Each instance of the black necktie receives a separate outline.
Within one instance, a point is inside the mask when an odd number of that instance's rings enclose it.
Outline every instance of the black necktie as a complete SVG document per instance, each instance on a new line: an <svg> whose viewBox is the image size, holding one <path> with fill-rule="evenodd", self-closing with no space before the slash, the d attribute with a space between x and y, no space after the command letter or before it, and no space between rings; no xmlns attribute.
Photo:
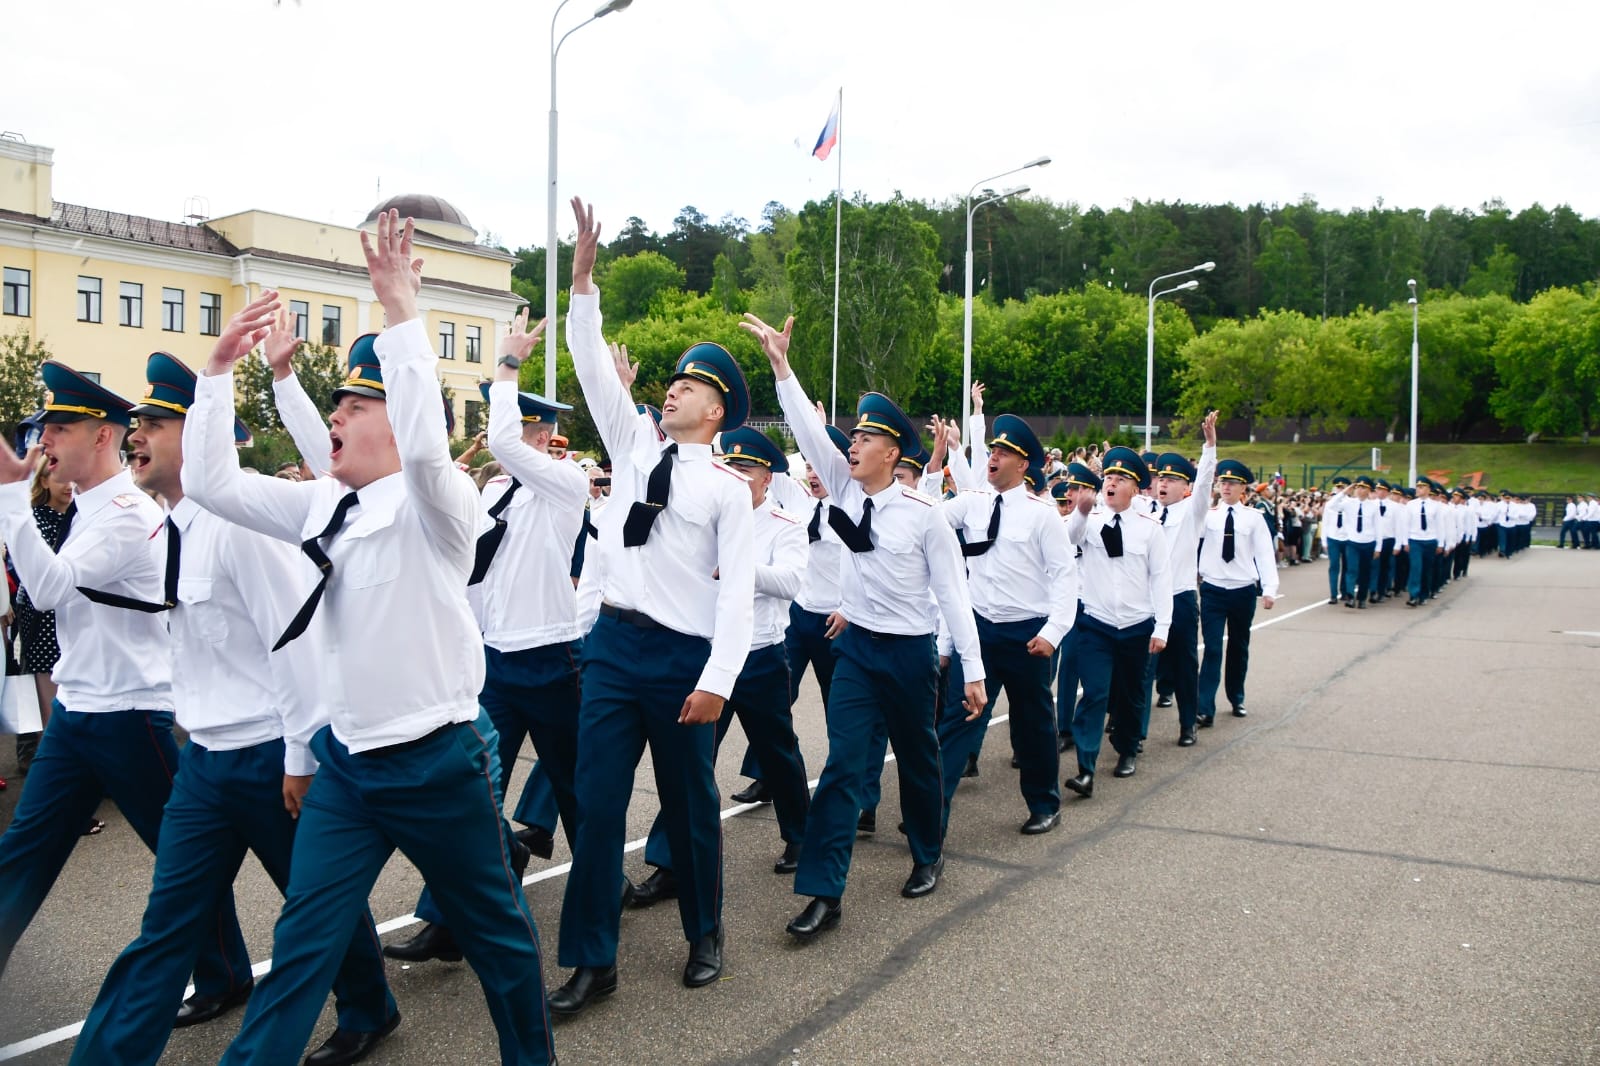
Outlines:
<svg viewBox="0 0 1600 1066"><path fill-rule="evenodd" d="M980 556L986 553L996 540L1000 526L1002 510L1003 496L997 495L994 504L987 529L987 540L977 543L963 543L962 552L964 557Z"/></svg>
<svg viewBox="0 0 1600 1066"><path fill-rule="evenodd" d="M349 511L358 501L357 492L351 491L339 500L326 527L319 534L301 543L301 550L317 567L320 572L318 581L308 598L294 617L272 650L277 651L304 633L322 597L332 572L332 563L319 542L332 536L342 527Z"/></svg>
<svg viewBox="0 0 1600 1066"><path fill-rule="evenodd" d="M1363 509L1362 505L1358 503L1357 513L1356 532L1361 533L1363 530Z"/></svg>
<svg viewBox="0 0 1600 1066"><path fill-rule="evenodd" d="M1231 562L1235 557L1235 527L1233 506L1228 506L1223 531L1223 536L1221 548L1221 557L1224 562Z"/></svg>
<svg viewBox="0 0 1600 1066"><path fill-rule="evenodd" d="M679 449L675 442L663 451L660 459L648 477L645 500L633 502L623 528L623 543L625 547L639 547L645 544L656 520L666 507L669 497L673 459Z"/></svg>
<svg viewBox="0 0 1600 1066"><path fill-rule="evenodd" d="M1386 504L1380 501L1379 508L1380 516L1386 516Z"/></svg>
<svg viewBox="0 0 1600 1066"><path fill-rule="evenodd" d="M859 525L852 522L841 508L835 505L829 505L828 518L829 524L852 552L860 553L872 551L875 546L871 538L871 519L873 508L873 500L869 497L863 502L863 513Z"/></svg>
<svg viewBox="0 0 1600 1066"><path fill-rule="evenodd" d="M815 544L822 536L820 531L823 508L823 502L819 499L816 503L813 515L807 527L808 542Z"/></svg>
<svg viewBox="0 0 1600 1066"><path fill-rule="evenodd" d="M1421 517L1421 530L1426 531L1428 527L1427 522L1426 507L1426 503L1422 502L1419 506Z"/></svg>
<svg viewBox="0 0 1600 1066"><path fill-rule="evenodd" d="M488 516L494 523L492 527L479 536L476 546L474 566L468 581L469 586L482 582L506 533L508 521L501 517L520 486L520 482L513 477L507 490L488 511Z"/></svg>
<svg viewBox="0 0 1600 1066"><path fill-rule="evenodd" d="M68 535L78 510L75 497L69 502L69 506L65 509L59 531L55 549L58 554Z"/></svg>
<svg viewBox="0 0 1600 1066"><path fill-rule="evenodd" d="M1342 505L1337 513L1336 528L1342 529L1343 527L1344 515Z"/></svg>
<svg viewBox="0 0 1600 1066"><path fill-rule="evenodd" d="M1169 509L1168 506L1163 506L1161 512L1160 523L1163 527L1166 523Z"/></svg>
<svg viewBox="0 0 1600 1066"><path fill-rule="evenodd" d="M1113 517L1112 523L1102 527L1101 537L1108 557L1113 558L1120 558L1123 554L1123 546L1122 531L1120 527L1120 513Z"/></svg>
<svg viewBox="0 0 1600 1066"><path fill-rule="evenodd" d="M173 521L169 515L165 520L167 539L167 552L163 601L157 603L79 586L78 591L93 603L147 613L160 613L174 608L177 604L177 591L181 553L181 537ZM68 510L69 522L75 504Z"/></svg>

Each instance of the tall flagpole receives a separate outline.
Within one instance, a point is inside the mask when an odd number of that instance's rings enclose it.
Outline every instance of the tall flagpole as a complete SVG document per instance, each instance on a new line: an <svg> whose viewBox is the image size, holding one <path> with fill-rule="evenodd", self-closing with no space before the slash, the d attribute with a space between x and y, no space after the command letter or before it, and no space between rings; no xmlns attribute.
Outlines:
<svg viewBox="0 0 1600 1066"><path fill-rule="evenodd" d="M832 360L832 378L830 408L830 422L837 421L838 340L839 324L840 272L842 233L842 85L838 91L837 107L838 121L835 130L837 162L836 201L836 228Z"/></svg>

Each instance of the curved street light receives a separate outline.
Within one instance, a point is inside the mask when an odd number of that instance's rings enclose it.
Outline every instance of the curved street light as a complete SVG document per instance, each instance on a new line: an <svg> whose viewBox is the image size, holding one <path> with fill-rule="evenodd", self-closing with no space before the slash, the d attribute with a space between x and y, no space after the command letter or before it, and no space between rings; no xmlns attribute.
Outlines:
<svg viewBox="0 0 1600 1066"><path fill-rule="evenodd" d="M1417 280L1409 279L1407 283L1411 294L1408 302L1412 308L1413 326L1413 334L1411 350L1411 398L1409 444L1409 485L1413 485L1417 482L1418 416L1419 354L1418 331L1418 316L1419 302L1417 292Z"/></svg>
<svg viewBox="0 0 1600 1066"><path fill-rule="evenodd" d="M1213 271L1216 265L1214 261L1208 261L1191 268L1157 277L1150 284L1148 291L1147 318L1147 381L1144 426L1144 451L1151 451L1153 431L1154 341L1154 303L1160 296L1198 288L1198 280L1192 280L1157 293L1155 286L1161 282L1195 273Z"/></svg>

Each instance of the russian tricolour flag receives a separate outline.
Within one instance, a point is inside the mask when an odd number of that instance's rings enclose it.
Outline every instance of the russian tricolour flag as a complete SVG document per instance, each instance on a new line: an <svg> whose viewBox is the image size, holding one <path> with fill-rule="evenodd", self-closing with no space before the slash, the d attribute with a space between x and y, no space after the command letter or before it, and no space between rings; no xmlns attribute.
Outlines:
<svg viewBox="0 0 1600 1066"><path fill-rule="evenodd" d="M838 143L839 107L837 100L835 106L832 110L820 134L812 153L819 160L827 160L832 151Z"/></svg>

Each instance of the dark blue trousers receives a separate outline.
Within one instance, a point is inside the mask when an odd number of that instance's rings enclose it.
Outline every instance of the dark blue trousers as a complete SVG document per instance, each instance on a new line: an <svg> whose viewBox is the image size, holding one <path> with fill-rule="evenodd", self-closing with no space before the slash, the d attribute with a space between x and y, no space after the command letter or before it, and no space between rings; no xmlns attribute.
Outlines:
<svg viewBox="0 0 1600 1066"><path fill-rule="evenodd" d="M943 782L942 828L947 831L951 801L970 753L976 752L992 718L992 711L1003 687L1008 701L1011 742L1020 763L1020 789L1030 814L1054 813L1060 808L1059 769L1055 714L1051 696L1051 658L1030 655L1026 645L1047 624L1045 617L999 624L975 614L986 681L987 701L980 715L969 722L963 705L964 677L959 657L951 658L938 730Z"/></svg>
<svg viewBox="0 0 1600 1066"><path fill-rule="evenodd" d="M101 800L109 796L151 852L157 851L163 808L169 798L179 762L171 712L138 710L86 713L68 710L56 701L10 825L0 839L0 975L4 971L13 949L46 897ZM205 934L195 965L194 980L198 994L225 997L252 979L250 960L237 923L231 890L206 903Z"/></svg>
<svg viewBox="0 0 1600 1066"><path fill-rule="evenodd" d="M519 824L529 827L539 827L553 834L559 817L559 810L550 780L541 763L535 761L525 782L523 790L512 817Z"/></svg>
<svg viewBox="0 0 1600 1066"><path fill-rule="evenodd" d="M790 674L783 643L751 651L717 724L715 749L719 749L736 715L747 736L750 750L758 753L783 841L797 843L803 839L810 798L806 772L787 699L790 688ZM652 825L645 849L645 862L660 868L673 869L672 853L663 816L659 813Z"/></svg>
<svg viewBox="0 0 1600 1066"><path fill-rule="evenodd" d="M214 902L228 894L247 851L253 851L280 891L288 891L296 822L283 807L284 742L280 739L236 750L213 751L191 741L181 752L180 767L162 820L153 884L139 936L113 963L74 1047L72 1061L86 1066L114 1062L122 1066L156 1063L164 1048L189 975L205 937ZM369 909L360 910L333 983L340 1029L358 1032L377 1031L397 1009L386 982L378 938Z"/></svg>
<svg viewBox="0 0 1600 1066"><path fill-rule="evenodd" d="M828 716L829 753L811 807L794 886L797 895L837 898L843 896L849 869L874 729L883 728L896 751L903 818L914 863L933 864L941 854L940 826L943 789L936 723L938 665L933 636L892 637L872 635L852 623L835 642L836 660Z"/></svg>
<svg viewBox="0 0 1600 1066"><path fill-rule="evenodd" d="M578 660L582 650L581 640L508 652L485 646L486 674L479 702L497 732L498 794L503 797L524 738L531 738L550 788L570 847L577 814L573 783L576 769L579 692ZM417 919L443 925L443 916L425 885L414 911Z"/></svg>
<svg viewBox="0 0 1600 1066"><path fill-rule="evenodd" d="M1166 648L1157 655L1151 656L1150 670L1160 692L1174 696L1181 728L1194 726L1198 713L1197 693L1199 662L1198 652L1199 598L1196 590L1174 593L1172 617ZM1144 689L1144 716L1140 736L1148 737L1149 713L1148 683Z"/></svg>
<svg viewBox="0 0 1600 1066"><path fill-rule="evenodd" d="M1375 558L1376 542L1346 541L1345 582L1345 596L1363 603L1373 595L1372 587L1373 569Z"/></svg>
<svg viewBox="0 0 1600 1066"><path fill-rule="evenodd" d="M1395 546L1395 538L1384 538L1380 543L1380 552L1375 562L1374 595L1380 599L1388 596L1393 588L1393 577Z"/></svg>
<svg viewBox="0 0 1600 1066"><path fill-rule="evenodd" d="M579 733L576 844L562 909L559 960L563 967L601 967L615 964L620 920L617 889L621 885L626 814L638 762L649 743L661 811L677 877L680 917L685 937L691 944L716 930L722 919L722 839L719 795L714 775L715 723L684 725L677 720L683 703L694 688L710 652L709 640L664 629L645 629L602 614L585 643Z"/></svg>
<svg viewBox="0 0 1600 1066"><path fill-rule="evenodd" d="M1325 541L1325 548L1328 560L1329 596L1330 600L1338 599L1342 593L1346 563L1346 541L1329 539Z"/></svg>
<svg viewBox="0 0 1600 1066"><path fill-rule="evenodd" d="M1198 681L1198 714L1204 718L1215 718L1218 683L1223 684L1226 697L1233 707L1243 706L1245 702L1245 679L1248 667L1250 631L1256 608L1256 589L1253 585L1235 589L1228 589L1202 582L1200 608L1202 636L1205 649Z"/></svg>
<svg viewBox="0 0 1600 1066"><path fill-rule="evenodd" d="M1110 735L1113 748L1121 755L1136 755L1140 730L1139 711L1140 690L1147 676L1150 640L1154 630L1154 618L1118 630L1090 616L1080 605L1074 628L1083 696L1072 721L1080 773L1094 773L1108 717L1112 726Z"/></svg>
<svg viewBox="0 0 1600 1066"><path fill-rule="evenodd" d="M828 704L834 665L832 642L826 637L827 615L804 610L796 603L792 603L789 610L790 620L783 645L788 665L789 681L789 701L791 708L798 698L806 667L810 665L817 682L825 713ZM760 780L763 776L755 745L747 747L740 771L742 776Z"/></svg>
<svg viewBox="0 0 1600 1066"><path fill-rule="evenodd" d="M408 744L354 755L325 727L312 738L312 750L322 764L306 797L295 838L288 895L274 934L274 965L253 992L241 1030L221 1062L231 1066L292 1064L303 1051L370 891L389 856L398 848L424 876L448 926L480 980L498 1034L501 1066L549 1063L555 1055L545 1000L538 933L511 861L511 839L500 805L497 738L486 713L473 722L446 726Z"/></svg>
<svg viewBox="0 0 1600 1066"><path fill-rule="evenodd" d="M1056 698L1057 730L1059 735L1072 736L1072 725L1078 703L1080 676L1077 651L1078 635L1076 626L1065 634L1057 651Z"/></svg>
<svg viewBox="0 0 1600 1066"><path fill-rule="evenodd" d="M1411 539L1408 543L1409 568L1408 575L1408 596L1410 600L1424 601L1432 596L1435 590L1434 579L1435 570L1434 559L1437 543L1432 539L1425 540Z"/></svg>

